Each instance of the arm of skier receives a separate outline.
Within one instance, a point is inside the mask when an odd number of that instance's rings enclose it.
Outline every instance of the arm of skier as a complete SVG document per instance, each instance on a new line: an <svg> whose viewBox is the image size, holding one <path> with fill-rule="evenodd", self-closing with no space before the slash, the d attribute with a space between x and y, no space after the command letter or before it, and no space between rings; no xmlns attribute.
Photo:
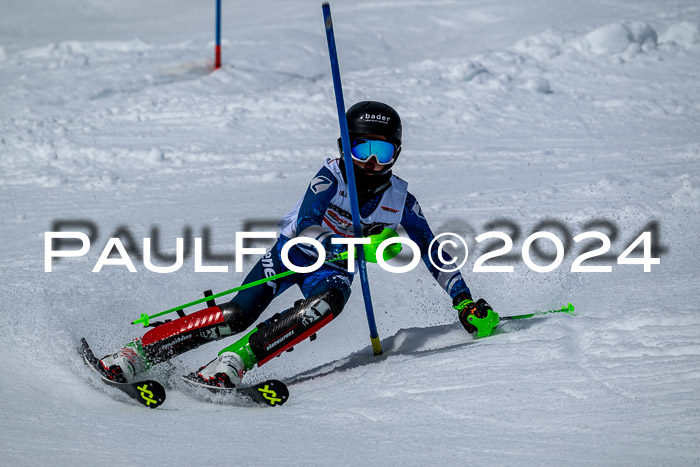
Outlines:
<svg viewBox="0 0 700 467"><path fill-rule="evenodd" d="M473 315L480 318L486 316L490 307L483 298L475 302L472 298L470 289L466 284L459 270L448 272L441 271L436 266L446 270L453 269L440 260L437 247L431 253L428 248L435 237L427 221L417 200L412 194L408 192L404 208L401 223L411 240L417 244L420 250L422 259L431 274L442 288L449 294L453 301L453 306L457 309L460 321L470 334L478 329L469 322L469 316ZM452 257L443 250L442 255L445 261L449 263Z"/></svg>
<svg viewBox="0 0 700 467"><path fill-rule="evenodd" d="M324 166L319 171L309 185L303 198L296 222L296 237L306 237L315 239L322 243L327 252L327 257L331 257L338 253L340 245L331 244L331 238L339 236L324 224L324 215L331 201L337 192L338 188L338 181L329 169ZM304 244L298 244L299 249L312 258L317 256L316 250L312 246Z"/></svg>

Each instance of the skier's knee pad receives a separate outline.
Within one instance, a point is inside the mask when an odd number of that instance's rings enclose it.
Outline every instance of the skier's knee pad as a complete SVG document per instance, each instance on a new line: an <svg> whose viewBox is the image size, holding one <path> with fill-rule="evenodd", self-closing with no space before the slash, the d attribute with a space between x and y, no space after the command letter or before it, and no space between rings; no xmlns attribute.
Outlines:
<svg viewBox="0 0 700 467"><path fill-rule="evenodd" d="M307 338L315 339L315 333L341 313L345 304L345 296L338 288L332 288L308 299L297 301L293 307L266 320L257 327L258 331L251 335L249 342L250 346L260 366L284 351L288 351Z"/></svg>
<svg viewBox="0 0 700 467"><path fill-rule="evenodd" d="M145 333L141 340L146 356L154 363L164 361L189 350L199 347L205 343L217 340L243 330L233 326L239 325L239 320L242 313L235 305L230 303L220 306L215 306L200 310L175 320L164 323Z"/></svg>
<svg viewBox="0 0 700 467"><path fill-rule="evenodd" d="M244 331L253 324L257 316L250 316L250 314L245 312L239 305L233 302L229 302L219 306L222 312L226 324L230 327L233 334L236 334Z"/></svg>
<svg viewBox="0 0 700 467"><path fill-rule="evenodd" d="M340 311L351 295L351 279L342 274L336 274L322 279L314 284L313 287L305 291L305 295L308 297L314 297L322 295L328 291L335 289L333 293L334 297L342 298L342 303L339 305ZM304 290L304 286L302 286L302 290Z"/></svg>

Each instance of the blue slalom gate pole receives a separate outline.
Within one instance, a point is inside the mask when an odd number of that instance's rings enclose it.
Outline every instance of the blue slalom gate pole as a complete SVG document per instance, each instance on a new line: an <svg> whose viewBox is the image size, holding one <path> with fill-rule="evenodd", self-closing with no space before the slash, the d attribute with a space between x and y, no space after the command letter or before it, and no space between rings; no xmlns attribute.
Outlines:
<svg viewBox="0 0 700 467"><path fill-rule="evenodd" d="M338 60L330 8L329 3L323 3L322 7L334 86L341 136L342 146L346 152L344 157L351 207L354 236L362 239L362 230L358 199L356 188L352 158L349 153L350 142ZM366 312L370 333L371 342L374 355L380 355L382 351L381 345L376 326L371 298L368 278L367 274L365 257L363 248L357 248L359 272Z"/></svg>
<svg viewBox="0 0 700 467"><path fill-rule="evenodd" d="M215 57L215 70L221 67L221 0L216 0L216 34Z"/></svg>

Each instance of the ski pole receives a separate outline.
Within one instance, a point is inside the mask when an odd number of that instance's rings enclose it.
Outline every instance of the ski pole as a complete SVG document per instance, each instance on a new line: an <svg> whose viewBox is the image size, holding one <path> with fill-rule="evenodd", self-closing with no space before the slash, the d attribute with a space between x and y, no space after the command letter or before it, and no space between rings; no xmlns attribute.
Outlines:
<svg viewBox="0 0 700 467"><path fill-rule="evenodd" d="M501 317L492 310L489 309L487 315L481 318L474 315L469 315L467 318L468 322L477 329L477 337L486 337L492 335L497 326L504 321L525 319L548 314L563 312L573 316L575 316L574 307L570 302L568 305L564 306L560 309L534 312L527 314Z"/></svg>
<svg viewBox="0 0 700 467"><path fill-rule="evenodd" d="M333 25L329 3L325 2L322 7L325 28L330 61L340 129L342 146L348 155L344 158L351 209L354 237L362 238L362 229L358 197L356 190L353 161L349 155L350 141L341 81L337 50L335 42ZM379 338L374 315L364 253L363 249L358 250L358 260L359 272L372 347L374 355L382 354L381 342Z"/></svg>
<svg viewBox="0 0 700 467"><path fill-rule="evenodd" d="M143 323L144 327L148 326L150 322L150 319L162 316L192 306L224 296L236 292L250 288L267 282L285 277L295 273L295 271L289 270L273 276L263 278L253 282L209 296L204 297L190 302L149 316L147 313L142 313L140 318L132 322L131 324L138 324Z"/></svg>
<svg viewBox="0 0 700 467"><path fill-rule="evenodd" d="M149 324L151 319L165 315L192 306L243 290L291 275L296 271L289 270L269 277L267 277L212 295L208 296L186 303L152 315L143 312L139 318L130 324L143 324L146 328ZM364 246L375 250L384 240L399 236L394 230L386 228L381 234L369 236L373 240L368 244ZM338 261L346 260L350 254L346 251L327 261L323 264L329 264ZM396 255L400 249L392 248L395 244L385 250L384 256L386 260ZM358 250L364 252L364 247Z"/></svg>
<svg viewBox="0 0 700 467"><path fill-rule="evenodd" d="M500 321L516 320L523 319L554 313L559 313L561 312L566 313L572 316L575 316L575 311L574 306L570 303L569 303L560 309L553 310L541 311L526 314L511 316L500 317Z"/></svg>

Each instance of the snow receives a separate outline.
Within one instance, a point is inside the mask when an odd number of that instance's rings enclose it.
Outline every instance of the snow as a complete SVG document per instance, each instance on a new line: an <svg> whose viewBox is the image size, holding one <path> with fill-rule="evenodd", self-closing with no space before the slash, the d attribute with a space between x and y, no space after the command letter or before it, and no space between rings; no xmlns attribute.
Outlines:
<svg viewBox="0 0 700 467"><path fill-rule="evenodd" d="M549 1L443 2L404 0L332 3L346 103L372 98L393 104L404 120L405 138L396 173L408 180L434 230L465 234L471 253L463 272L475 295L484 297L503 316L575 304L578 315L505 323L500 334L475 340L461 329L449 300L422 267L402 276L369 269L384 356L372 357L359 285L344 312L311 342L249 373L248 378L279 377L290 384L291 400L278 410L230 406L195 400L173 387L163 408L150 412L116 399L74 355L79 338L85 336L100 356L143 332L128 324L143 312L153 313L197 298L203 290L221 291L240 284L243 273L195 273L192 255L175 274L155 274L135 256L136 274L115 266L91 273L108 238L118 232L140 252L143 238L159 236L162 251L174 252L175 237L202 236L209 227L212 253L232 255L235 235L251 219L269 227L295 204L325 157L334 156L338 129L319 1L224 4L224 68L213 73L213 6L182 0L135 2L4 1L0 23L0 252L0 347L3 377L0 383L2 465L165 464L220 463L250 465L406 464L565 465L687 465L700 463L700 317L696 300L700 288L698 230L700 226L700 8L690 0L665 3L586 0L563 6ZM551 228L571 248L560 267L547 274L536 274L515 258L513 273L473 273L473 263L484 250L473 237L493 229L512 233L516 254L528 234L548 218L562 222L569 233ZM54 260L52 273L44 273L44 235L56 220L91 220L99 231L86 258ZM572 237L592 228L611 234L612 273L571 273L571 263L583 250ZM641 265L618 265L613 261L651 221L658 221L662 262L645 274ZM154 374L166 384L210 360L226 343L221 341L190 352ZM289 306L301 294L290 290L264 313L264 318ZM517 237L503 220L512 220L521 231Z"/></svg>
<svg viewBox="0 0 700 467"><path fill-rule="evenodd" d="M625 23L615 23L606 25L596 29L585 35L585 38L589 45L591 51L596 54L600 55L621 53L626 51L631 47L638 49L640 47L655 48L657 44L657 35L655 31L649 24L639 21Z"/></svg>
<svg viewBox="0 0 700 467"><path fill-rule="evenodd" d="M695 23L688 21L683 21L679 23L671 25L662 37L665 42L674 42L688 48L700 42L700 26L696 21Z"/></svg>

